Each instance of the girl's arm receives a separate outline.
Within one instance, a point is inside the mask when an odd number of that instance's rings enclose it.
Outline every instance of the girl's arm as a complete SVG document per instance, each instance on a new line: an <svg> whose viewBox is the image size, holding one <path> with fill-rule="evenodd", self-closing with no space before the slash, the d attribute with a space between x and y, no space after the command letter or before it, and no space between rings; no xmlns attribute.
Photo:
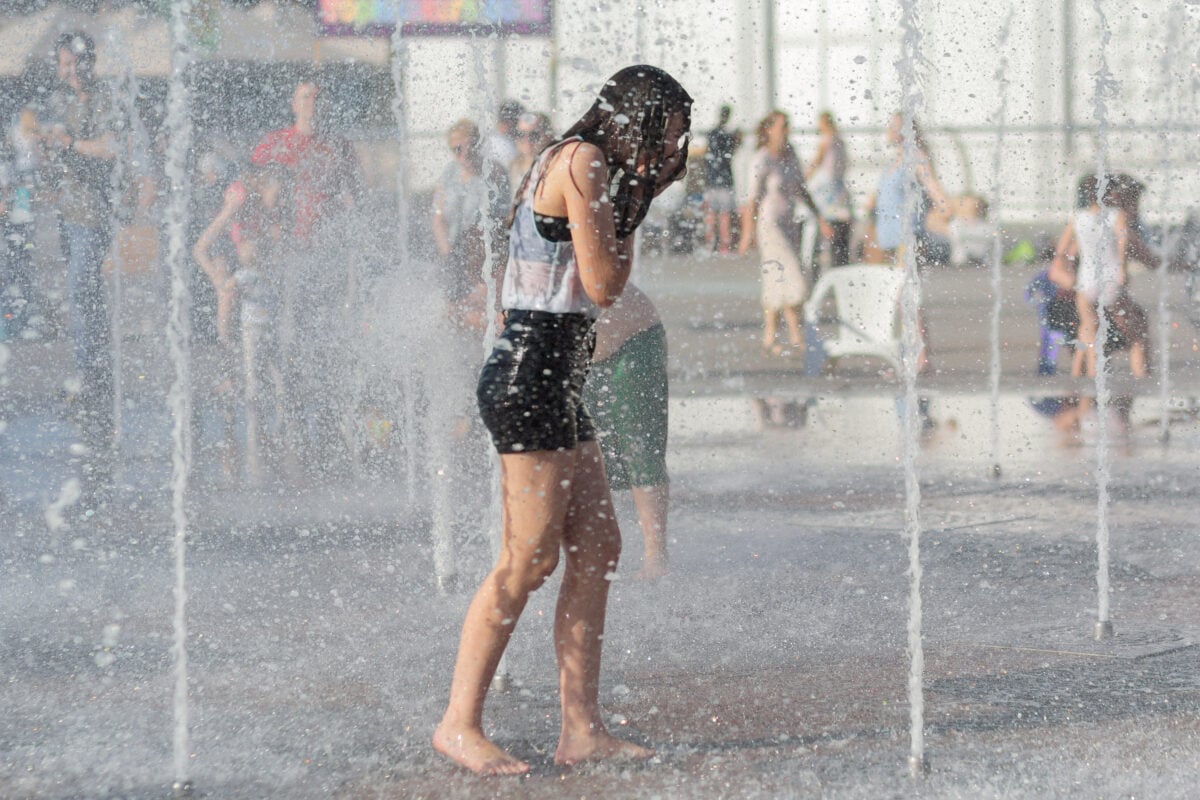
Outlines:
<svg viewBox="0 0 1200 800"><path fill-rule="evenodd" d="M1074 255L1076 243L1073 219L1067 223L1056 246L1055 254L1047 271L1047 277L1058 287L1067 290L1073 290L1075 283L1075 272L1067 264L1067 259Z"/></svg>
<svg viewBox="0 0 1200 800"><path fill-rule="evenodd" d="M613 208L608 193L608 173L603 152L596 145L581 143L572 148L562 150L555 158L551 171L552 185L544 186L547 195L561 191L565 205L581 281L586 295L602 309L611 306L622 293L632 265L629 257L632 235L622 242L617 240Z"/></svg>
<svg viewBox="0 0 1200 800"><path fill-rule="evenodd" d="M244 196L239 193L227 191L221 208L217 215L206 228L192 248L192 255L218 291L225 291L233 288L233 277L222 259L212 259L210 251L218 236L222 234L244 202Z"/></svg>
<svg viewBox="0 0 1200 800"><path fill-rule="evenodd" d="M755 222L758 211L757 198L751 197L741 209L739 254L746 254L754 244L756 231Z"/></svg>
<svg viewBox="0 0 1200 800"><path fill-rule="evenodd" d="M915 175L937 209L944 213L949 212L949 204L947 195L937 178L927 157L922 157L915 169Z"/></svg>
<svg viewBox="0 0 1200 800"><path fill-rule="evenodd" d="M812 197L808 190L805 182L802 179L799 183L797 193L802 202L803 201L818 222L822 235L829 239L833 238L833 229L821 214Z"/></svg>
<svg viewBox="0 0 1200 800"><path fill-rule="evenodd" d="M813 157L804 172L804 176L805 180L810 180L813 174L822 162L829 147L829 141L823 136L819 142Z"/></svg>
<svg viewBox="0 0 1200 800"><path fill-rule="evenodd" d="M756 236L756 221L759 209L759 199L763 191L763 183L766 178L766 169L760 154L756 154L751 165L751 190L748 198L741 210L739 253L745 255L754 244Z"/></svg>

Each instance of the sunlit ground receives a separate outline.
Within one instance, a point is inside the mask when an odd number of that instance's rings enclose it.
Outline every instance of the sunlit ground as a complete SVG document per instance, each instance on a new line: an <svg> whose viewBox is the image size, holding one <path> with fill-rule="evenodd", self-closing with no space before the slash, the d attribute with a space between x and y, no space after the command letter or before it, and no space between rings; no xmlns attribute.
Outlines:
<svg viewBox="0 0 1200 800"><path fill-rule="evenodd" d="M427 745L442 708L468 591L488 560L478 484L460 485L460 591L444 596L434 588L427 495L409 498L400 457L358 480L332 477L269 481L257 491L222 481L219 453L198 449L188 552L191 776L198 796L217 798L607 797L611 798L944 797L1189 797L1200 778L1199 574L1197 425L1189 399L1190 341L1180 343L1180 383L1170 394L1170 441L1162 445L1157 384L1139 390L1126 419L1113 411L1108 426L1113 640L1095 642L1098 419L1051 401L1062 385L1033 383L1034 312L1019 301L1025 274L1008 274L998 448L993 449L988 373L986 272L957 270L930 277L930 332L944 371L925 382L929 423L915 451L921 489L926 743L932 774L914 784L908 776L908 565L897 383L876 376L877 366L847 362L834 378L801 378L802 361L761 357L757 349L756 266L749 262L670 259L648 263L643 283L666 317L673 364L671 572L656 584L637 582L641 542L628 495L616 496L627 544L612 598L601 699L612 728L659 751L648 765L559 769L552 764L558 718L550 627L556 582L535 595L509 651L510 690L488 700L487 731L534 767L530 778L483 781L445 763ZM172 572L167 421L157 389L133 390L121 501L113 512L85 517L68 504L55 525L45 515L72 474L72 430L55 398L55 379L30 379L3 435L3 715L0 719L0 795L7 797L163 797L172 778ZM10 378L67 363L62 346L17 344L7 367ZM147 357L128 378L154 384L167 366ZM216 430L201 414L201 440Z"/></svg>

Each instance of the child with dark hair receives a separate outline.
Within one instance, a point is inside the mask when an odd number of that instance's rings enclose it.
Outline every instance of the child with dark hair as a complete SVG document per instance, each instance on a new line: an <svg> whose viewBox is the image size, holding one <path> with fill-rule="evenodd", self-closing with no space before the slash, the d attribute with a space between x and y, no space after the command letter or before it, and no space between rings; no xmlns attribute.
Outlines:
<svg viewBox="0 0 1200 800"><path fill-rule="evenodd" d="M1049 273L1051 279L1061 287L1074 290L1078 318L1077 345L1072 364L1072 376L1096 375L1096 343L1101 308L1114 331L1121 334L1116 343L1129 345L1131 373L1136 377L1146 376L1148 367L1148 326L1145 313L1128 295L1126 265L1128 250L1128 222L1124 211L1102 204L1098 177L1089 174L1079 181L1076 194L1076 209L1060 237ZM1077 259L1073 271L1066 263L1071 256Z"/></svg>
<svg viewBox="0 0 1200 800"><path fill-rule="evenodd" d="M652 66L626 67L605 82L594 105L561 139L544 149L519 190L511 217L508 261L500 294L505 326L482 371L477 391L481 416L500 455L504 537L497 564L478 589L465 618L446 711L432 739L436 750L479 774L522 774L530 767L486 738L482 728L483 705L492 678L531 592L543 584L562 560L565 566L556 613L554 638L558 664L562 720L555 761L563 765L594 760L648 759L653 751L613 737L606 729L598 699L601 654L609 586L622 546L594 426L581 397L593 347L595 317L621 296L629 276L632 236L655 196L685 174L692 98L670 75Z"/></svg>

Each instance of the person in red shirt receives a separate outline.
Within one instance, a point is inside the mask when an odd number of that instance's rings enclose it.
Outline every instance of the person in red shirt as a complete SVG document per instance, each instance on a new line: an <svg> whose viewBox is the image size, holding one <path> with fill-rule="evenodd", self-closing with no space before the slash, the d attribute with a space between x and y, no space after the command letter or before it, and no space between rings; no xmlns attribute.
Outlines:
<svg viewBox="0 0 1200 800"><path fill-rule="evenodd" d="M319 86L310 78L303 78L296 84L291 101L294 125L265 134L250 156L253 166L278 165L284 169L292 208L290 230L279 255L281 292L278 316L279 356L286 397L284 433L285 470L292 471L301 466L334 474L352 458L353 447L345 432L353 429L353 393L345 389L353 384L354 369L346 345L349 332L359 328L352 315L362 306L355 258L347 247L345 228L359 223L346 214L355 207L359 186L357 161L348 141L320 130L318 108Z"/></svg>
<svg viewBox="0 0 1200 800"><path fill-rule="evenodd" d="M252 164L259 166L271 163L279 164L290 171L293 185L291 191L295 215L294 235L302 239L308 239L319 224L326 220L337 208L336 202L340 200L342 209L351 206L358 189L358 168L356 158L348 141L340 137L327 136L318 130L316 110L319 87L310 79L302 79L294 89L291 105L294 121L292 126L267 133L255 147L251 156Z"/></svg>

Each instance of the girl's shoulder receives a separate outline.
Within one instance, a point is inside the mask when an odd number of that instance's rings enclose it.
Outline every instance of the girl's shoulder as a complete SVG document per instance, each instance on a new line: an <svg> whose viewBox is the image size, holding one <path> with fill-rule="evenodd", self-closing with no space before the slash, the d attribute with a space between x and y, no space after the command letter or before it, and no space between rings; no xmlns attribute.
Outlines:
<svg viewBox="0 0 1200 800"><path fill-rule="evenodd" d="M587 160L582 164L596 168L603 166L605 159L604 153L598 145L586 141L578 137L574 137L549 145L538 158L538 162L542 170L550 170L556 168L574 168L576 160L580 158Z"/></svg>
<svg viewBox="0 0 1200 800"><path fill-rule="evenodd" d="M608 176L605 153L598 145L574 138L550 146L540 157L537 166L541 178L552 184L561 181L570 181L580 192L584 191L584 183L601 184L607 186ZM565 189L566 184L558 183Z"/></svg>

